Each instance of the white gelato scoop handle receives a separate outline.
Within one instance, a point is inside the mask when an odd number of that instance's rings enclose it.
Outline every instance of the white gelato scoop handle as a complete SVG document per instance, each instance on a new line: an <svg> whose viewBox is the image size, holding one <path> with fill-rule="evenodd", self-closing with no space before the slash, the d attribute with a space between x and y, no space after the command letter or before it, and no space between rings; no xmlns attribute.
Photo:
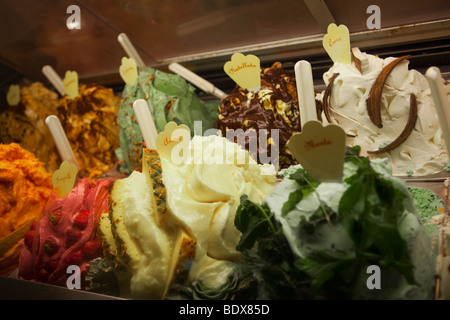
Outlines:
<svg viewBox="0 0 450 320"><path fill-rule="evenodd" d="M211 94L215 95L217 98L222 99L226 97L226 94L217 88L211 83L183 66L175 62L170 64L169 64L168 68L173 72L179 75L189 82L190 82L204 91Z"/></svg>
<svg viewBox="0 0 450 320"><path fill-rule="evenodd" d="M143 69L147 68L144 62L131 42L128 37L125 33L122 33L118 35L118 41L121 45L122 47L129 57L134 59L136 63L139 68Z"/></svg>
<svg viewBox="0 0 450 320"><path fill-rule="evenodd" d="M50 65L45 65L42 69L43 74L44 74L51 83L59 93L62 96L66 95L65 94L64 85L63 86L63 81L56 72Z"/></svg>
<svg viewBox="0 0 450 320"><path fill-rule="evenodd" d="M309 62L304 60L301 60L296 63L294 68L295 72L299 105L301 127L302 129L306 122L313 120L317 120L317 116L316 109L314 88L312 72L311 66Z"/></svg>
<svg viewBox="0 0 450 320"><path fill-rule="evenodd" d="M46 118L45 122L49 129L54 140L55 144L62 159L62 160L76 165L78 171L80 168L79 164L74 154L67 137L62 126L58 117L54 115L51 115Z"/></svg>
<svg viewBox="0 0 450 320"><path fill-rule="evenodd" d="M139 126L147 148L152 149L156 149L157 130L152 116L148 105L146 101L142 99L139 99L134 102L133 107Z"/></svg>

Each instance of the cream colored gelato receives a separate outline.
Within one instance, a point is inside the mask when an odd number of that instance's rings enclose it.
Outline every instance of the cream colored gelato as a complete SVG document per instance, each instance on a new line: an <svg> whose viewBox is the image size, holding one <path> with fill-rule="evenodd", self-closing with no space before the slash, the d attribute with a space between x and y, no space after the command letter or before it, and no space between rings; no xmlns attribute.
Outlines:
<svg viewBox="0 0 450 320"><path fill-rule="evenodd" d="M124 179L118 180L113 189L113 199L120 198L117 204L123 213L123 221L129 237L135 245L135 248L128 247L129 253L132 257L129 267L132 273L130 284L130 291L133 296L139 298L153 298L158 299L164 296L170 276L171 255L176 235L176 233L168 228L158 225L157 220L158 213L152 203L152 190L147 181L145 174L135 170L128 178Z"/></svg>
<svg viewBox="0 0 450 320"><path fill-rule="evenodd" d="M209 286L217 287L223 284L229 274L233 272L234 265L240 258L240 253L235 249L240 237L240 232L235 228L234 221L236 210L240 203L240 197L246 193L252 201L260 203L265 196L271 191L275 184L276 176L274 171L269 175L272 166L258 164L249 156L248 151L241 149L237 144L230 142L223 137L213 136L194 136L190 143L191 159L187 163L179 165L174 164L170 158L162 158L163 179L167 190L167 203L171 213L175 219L196 241L196 255L189 273L188 280L200 280L206 282Z"/></svg>
<svg viewBox="0 0 450 320"><path fill-rule="evenodd" d="M272 165L259 165L238 145L218 136L194 136L185 149L192 156L185 162L179 162L167 153L158 153L154 150L144 149L142 172L134 171L129 177L115 181L111 192L109 213L104 213L100 220L100 233L105 254L112 262L121 283L121 291L133 298L154 299L163 299L175 284L186 285L197 279L212 288L217 288L227 282L236 269L241 255L235 248L240 238L240 233L234 225L235 212L240 203L240 197L246 193L252 201L260 202L274 187L277 178Z"/></svg>
<svg viewBox="0 0 450 320"><path fill-rule="evenodd" d="M329 109L332 121L343 127L346 132L354 137L349 139L351 146L357 145L361 146L362 155L367 155L367 151L375 151L392 142L398 137L405 127L410 113L410 95L415 94L417 102L417 119L413 130L404 142L392 150L371 157L387 157L392 170L393 175L400 176L412 175L417 176L432 174L444 170L449 160L433 99L426 78L419 72L415 70L408 70L408 61L404 60L397 65L388 76L382 91L382 96L380 105L382 124L382 129L372 123L369 117L366 104L371 88L377 77L385 66L395 59L391 57L384 59L362 52L362 57L366 60L361 73L357 68L354 60L351 65L336 63L323 75L324 81L328 85L333 74L339 74L332 85L329 103ZM447 86L448 95L450 100L450 86ZM322 118L326 123L326 119L323 114Z"/></svg>

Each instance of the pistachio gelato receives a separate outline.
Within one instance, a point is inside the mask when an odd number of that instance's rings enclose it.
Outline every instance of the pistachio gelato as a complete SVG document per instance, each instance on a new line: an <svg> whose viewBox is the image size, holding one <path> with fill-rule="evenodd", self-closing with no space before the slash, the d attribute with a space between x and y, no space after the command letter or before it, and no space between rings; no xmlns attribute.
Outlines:
<svg viewBox="0 0 450 320"><path fill-rule="evenodd" d="M153 68L140 69L135 85L126 85L122 94L124 99L121 105L119 113L120 137L120 147L116 151L117 156L121 162L120 170L129 174L132 171L141 168L142 152L144 145L144 141L133 108L133 103L138 99L143 99L147 101L158 132L164 131L165 125L172 120L178 124L186 124L194 133L194 121L201 121L202 127L202 133L206 130L212 128L217 115L217 110L218 102L211 102L205 103L195 94L195 88L178 75L163 72Z"/></svg>

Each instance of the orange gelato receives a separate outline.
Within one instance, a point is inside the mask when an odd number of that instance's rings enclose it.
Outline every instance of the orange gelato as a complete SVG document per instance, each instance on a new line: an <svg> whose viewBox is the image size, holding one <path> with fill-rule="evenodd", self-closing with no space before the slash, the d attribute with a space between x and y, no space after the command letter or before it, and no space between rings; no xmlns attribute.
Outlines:
<svg viewBox="0 0 450 320"><path fill-rule="evenodd" d="M45 124L46 117L53 114L56 114L59 100L57 93L47 89L41 82L35 82L28 86L22 86L20 90L20 102L18 106L11 106L0 114L0 142L6 144L13 143L17 143L22 147L36 155L41 161L45 163L49 172L52 172L59 167L60 159L52 137L49 130Z"/></svg>
<svg viewBox="0 0 450 320"><path fill-rule="evenodd" d="M37 220L44 206L52 191L52 175L46 171L45 166L34 154L24 149L14 142L10 144L0 144L0 275L8 275L16 269L18 264L21 247L19 242L28 230L33 220Z"/></svg>

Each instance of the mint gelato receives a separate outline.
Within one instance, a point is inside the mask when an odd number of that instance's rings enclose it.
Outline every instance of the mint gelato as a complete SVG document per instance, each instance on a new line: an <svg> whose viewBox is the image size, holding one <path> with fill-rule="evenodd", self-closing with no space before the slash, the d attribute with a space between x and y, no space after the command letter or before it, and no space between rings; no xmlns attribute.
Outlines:
<svg viewBox="0 0 450 320"><path fill-rule="evenodd" d="M202 133L206 130L212 128L218 115L218 109L219 101L215 101L207 103L203 102L195 93L195 88L178 75L163 72L153 68L147 68L139 71L138 79L133 86L126 85L122 94L124 100L121 105L118 116L120 128L120 148L116 149L116 154L121 163L120 170L129 174L132 171L141 168L142 151L144 140L140 131L133 108L133 103L138 99L143 99L147 101L155 123L158 132L163 131L167 122L174 121L178 124L185 124L191 129L191 133L194 134L194 121L202 121Z"/></svg>
<svg viewBox="0 0 450 320"><path fill-rule="evenodd" d="M359 147L347 150L342 182L315 182L299 164L282 172L284 179L266 196L261 204L254 203L243 197L235 219L236 227L243 233L237 248L244 253L246 263L253 272L258 282L259 298L270 299L432 299L435 282L435 257L429 233L425 229L417 212L415 201L405 182L392 176L386 159L371 160L359 156ZM380 289L370 289L368 283L372 266L378 267Z"/></svg>

